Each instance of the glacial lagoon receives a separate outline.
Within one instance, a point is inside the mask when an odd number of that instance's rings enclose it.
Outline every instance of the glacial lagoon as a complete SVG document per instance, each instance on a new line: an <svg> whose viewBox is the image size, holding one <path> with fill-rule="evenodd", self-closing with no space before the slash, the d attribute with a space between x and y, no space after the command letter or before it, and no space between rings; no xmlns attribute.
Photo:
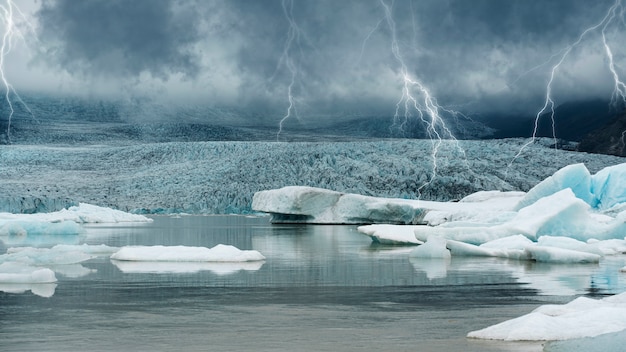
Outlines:
<svg viewBox="0 0 626 352"><path fill-rule="evenodd" d="M272 225L267 217L225 216L155 216L153 223L87 225L85 233L78 236L7 238L0 246L1 253L9 246L50 246L55 243L105 245L117 247L129 245L179 245L212 247L220 243L260 251L267 259L262 262L238 263L147 263L117 262L103 256L78 264L54 267L59 282L52 284L0 286L0 351L57 351L78 350L101 351L212 351L351 351L378 350L401 351L540 351L542 343L512 343L466 339L467 333L528 313L542 304L568 302L581 294L597 298L626 291L626 276L618 271L626 264L624 256L607 257L600 264L552 265L488 258L417 259L408 257L413 247L374 245L369 238L356 232L356 226L314 225Z"/></svg>

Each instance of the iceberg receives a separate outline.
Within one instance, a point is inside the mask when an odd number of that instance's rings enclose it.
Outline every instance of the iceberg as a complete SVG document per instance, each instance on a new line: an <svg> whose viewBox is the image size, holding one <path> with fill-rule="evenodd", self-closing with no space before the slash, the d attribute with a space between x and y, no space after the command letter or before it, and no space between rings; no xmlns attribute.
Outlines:
<svg viewBox="0 0 626 352"><path fill-rule="evenodd" d="M565 189L571 189L575 196L593 207L595 206L597 201L591 190L591 174L583 163L579 163L563 167L552 175L548 177L529 190L526 195L522 198L516 206L514 210L519 210L530 205L543 198L551 195Z"/></svg>
<svg viewBox="0 0 626 352"><path fill-rule="evenodd" d="M83 203L78 204L80 205L49 213L22 214L0 213L0 236L24 238L29 235L52 236L68 236L81 234L83 230L79 224L94 223L148 222L153 220L142 215L132 214L117 210Z"/></svg>
<svg viewBox="0 0 626 352"><path fill-rule="evenodd" d="M254 194L252 205L253 210L271 214L273 223L353 224L372 224L376 223L391 224L422 224L442 222L452 215L460 220L471 219L489 214L493 217L497 217L512 210L521 197L521 192L492 192L476 195L458 202L441 202L388 198L380 198L339 192L318 188L303 186L288 186L280 189L261 191Z"/></svg>
<svg viewBox="0 0 626 352"><path fill-rule="evenodd" d="M122 247L110 256L111 259L121 261L137 261L160 262L238 262L261 261L266 259L260 252L252 250L242 250L230 245L219 244L212 248L202 247L178 246L128 246Z"/></svg>
<svg viewBox="0 0 626 352"><path fill-rule="evenodd" d="M610 209L611 208L622 203L626 203L626 163L604 168L591 177L591 191L594 195L596 200L596 207L602 210Z"/></svg>
<svg viewBox="0 0 626 352"><path fill-rule="evenodd" d="M468 333L467 337L471 338L514 341L538 341L561 340L598 336L604 334L622 331L626 329L626 293L617 295L598 300L580 297L564 305L547 305L541 306L529 314L516 318L479 330Z"/></svg>

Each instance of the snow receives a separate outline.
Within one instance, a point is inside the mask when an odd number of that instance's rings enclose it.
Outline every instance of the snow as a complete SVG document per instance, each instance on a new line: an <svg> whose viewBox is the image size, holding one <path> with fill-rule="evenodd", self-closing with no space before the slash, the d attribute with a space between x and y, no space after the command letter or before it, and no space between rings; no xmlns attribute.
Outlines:
<svg viewBox="0 0 626 352"><path fill-rule="evenodd" d="M123 247L109 257L114 260L125 261L176 262L237 262L260 261L265 260L265 257L257 251L251 250L242 250L230 245L219 244L211 248L202 247L180 246L127 246Z"/></svg>
<svg viewBox="0 0 626 352"><path fill-rule="evenodd" d="M564 305L547 305L541 306L529 314L513 319L479 330L468 333L468 337L472 338L504 340L509 341L537 341L560 340L588 337L592 337L608 333L617 332L626 329L626 293L617 295L598 300L580 297Z"/></svg>

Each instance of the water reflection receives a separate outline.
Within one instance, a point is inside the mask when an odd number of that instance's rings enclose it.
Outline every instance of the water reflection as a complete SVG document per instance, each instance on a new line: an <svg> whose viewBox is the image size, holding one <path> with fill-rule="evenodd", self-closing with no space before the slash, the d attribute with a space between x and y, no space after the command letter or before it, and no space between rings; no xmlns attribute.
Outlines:
<svg viewBox="0 0 626 352"><path fill-rule="evenodd" d="M57 284L52 283L40 284L12 284L0 283L0 291L3 292L18 294L22 294L29 291L38 296L48 298L54 295Z"/></svg>
<svg viewBox="0 0 626 352"><path fill-rule="evenodd" d="M80 242L95 245L103 244L116 247L131 245L179 245L212 247L218 244L229 244L244 250L255 249L267 257L266 261L257 263L155 263L104 261L93 260L70 266L53 266L53 270L60 275L60 286L68 279L105 280L113 285L120 280L120 274L136 275L136 282L142 282L142 275L155 274L170 274L167 280L194 281L205 286L260 287L366 287L504 284L520 284L543 295L569 296L581 294L604 294L626 291L625 275L618 273L625 261L623 256L608 257L599 264L574 265L544 264L495 258L474 258L454 257L450 260L428 260L409 257L414 247L373 244L369 238L358 233L355 226L271 225L267 218L249 218L233 216L184 216L178 218L159 216L151 223L110 225L88 225ZM202 272L213 274L221 278L207 281Z"/></svg>
<svg viewBox="0 0 626 352"><path fill-rule="evenodd" d="M151 262L147 261L141 262L126 261L110 260L122 273L152 273L161 274L184 273L196 273L202 271L209 271L219 275L227 275L242 271L257 271L263 266L264 262L260 261L252 262L235 262L231 263L217 262Z"/></svg>

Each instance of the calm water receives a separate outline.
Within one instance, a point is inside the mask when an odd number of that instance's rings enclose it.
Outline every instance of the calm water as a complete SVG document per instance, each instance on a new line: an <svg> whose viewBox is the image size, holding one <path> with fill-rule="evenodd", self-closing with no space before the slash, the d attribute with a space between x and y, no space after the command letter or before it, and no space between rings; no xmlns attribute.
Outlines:
<svg viewBox="0 0 626 352"><path fill-rule="evenodd" d="M157 217L152 224L114 226L90 226L84 236L49 240L114 246L133 245L182 245L211 247L220 243L258 250L268 258L265 262L240 264L185 264L113 263L103 256L81 264L54 268L59 279L57 285L31 285L19 294L15 288L0 286L0 351L277 351L374 351L541 351L541 344L467 340L467 333L529 312L541 304L566 302L581 294L601 296L626 290L626 278L616 270L624 265L624 257L611 258L600 265L543 265L487 259L409 260L410 247L373 246L368 238L357 233L355 226L270 225L268 219L234 216Z"/></svg>

